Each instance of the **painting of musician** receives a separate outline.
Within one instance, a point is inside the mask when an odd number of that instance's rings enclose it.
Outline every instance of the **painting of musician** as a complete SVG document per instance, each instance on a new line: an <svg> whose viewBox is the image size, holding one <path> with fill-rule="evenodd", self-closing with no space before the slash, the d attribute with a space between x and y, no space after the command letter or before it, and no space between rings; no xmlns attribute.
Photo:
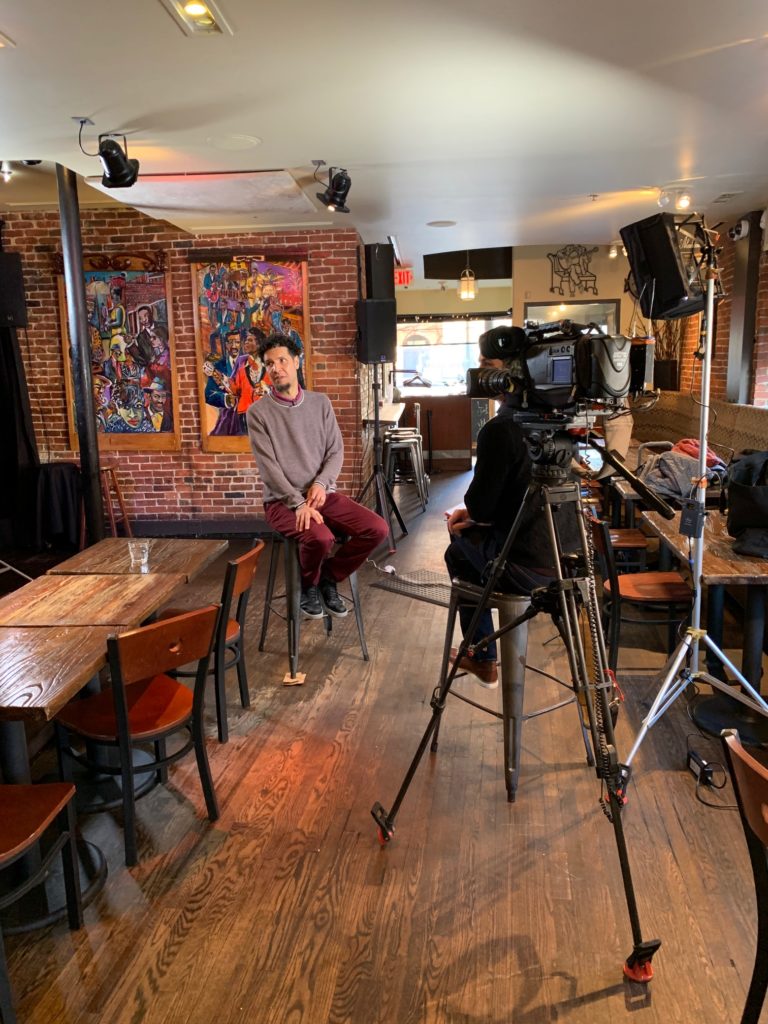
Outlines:
<svg viewBox="0 0 768 1024"><path fill-rule="evenodd" d="M84 279L90 339L92 374L99 384L93 389L99 447L115 450L158 449L179 449L180 441L173 331L170 321L170 291L163 252L84 255ZM77 447L76 417L74 407L65 292L61 278L59 288L70 439L73 448Z"/></svg>
<svg viewBox="0 0 768 1024"><path fill-rule="evenodd" d="M207 451L249 451L245 422L247 408L265 394L269 384L258 356L259 343L271 333L286 332L303 351L301 370L303 386L310 386L310 351L306 261L281 259L264 254L209 259L191 266L200 390L202 446Z"/></svg>

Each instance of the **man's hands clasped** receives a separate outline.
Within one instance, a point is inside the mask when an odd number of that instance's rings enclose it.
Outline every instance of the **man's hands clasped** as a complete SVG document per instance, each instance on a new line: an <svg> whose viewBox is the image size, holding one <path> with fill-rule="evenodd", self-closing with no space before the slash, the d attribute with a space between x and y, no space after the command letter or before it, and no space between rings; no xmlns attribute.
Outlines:
<svg viewBox="0 0 768 1024"><path fill-rule="evenodd" d="M312 521L321 524L325 521L319 510L326 502L326 489L318 483L313 483L307 491L305 503L295 510L297 531L303 531L309 528Z"/></svg>

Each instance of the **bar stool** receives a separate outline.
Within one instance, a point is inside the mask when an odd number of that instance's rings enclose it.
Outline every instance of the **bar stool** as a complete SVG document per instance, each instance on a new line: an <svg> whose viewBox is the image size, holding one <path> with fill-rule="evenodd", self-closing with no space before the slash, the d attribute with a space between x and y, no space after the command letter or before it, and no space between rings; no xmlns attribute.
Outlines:
<svg viewBox="0 0 768 1024"><path fill-rule="evenodd" d="M302 614L300 606L301 588L298 542L275 531L272 535L272 539L260 639L258 649L263 652L270 616L273 611L286 620L290 672L283 680L286 684L303 682L304 677L298 674L300 635L300 626ZM363 660L368 662L369 658L364 632L357 575L355 571L348 578L350 591L349 598L353 606L359 637ZM281 549L284 548L284 568L285 590L283 594L275 594L275 583ZM332 634L332 618L326 610L322 619L327 637ZM273 605L282 598L287 603L284 615Z"/></svg>
<svg viewBox="0 0 768 1024"><path fill-rule="evenodd" d="M410 478L416 487L422 510L425 511L428 500L428 479L425 472L424 465L421 435L411 428L390 428L384 434L384 471L387 482L391 485L394 481L395 457L398 452L403 452L410 465Z"/></svg>
<svg viewBox="0 0 768 1024"><path fill-rule="evenodd" d="M519 781L523 723L530 719L577 702L574 696L548 707L524 714L525 677L528 636L528 619L508 630L499 638L502 708L500 713L475 702L461 693L451 691L457 698L502 720L504 751L504 776L508 802L514 802ZM450 669L450 652L459 605L476 605L482 592L481 587L454 578L452 583L441 674L441 686ZM530 610L530 598L526 596L494 592L490 597L488 607L498 609L500 628L508 625ZM579 721L588 761L591 757L588 738L580 714ZM434 735L431 750L436 751L440 726L439 722Z"/></svg>

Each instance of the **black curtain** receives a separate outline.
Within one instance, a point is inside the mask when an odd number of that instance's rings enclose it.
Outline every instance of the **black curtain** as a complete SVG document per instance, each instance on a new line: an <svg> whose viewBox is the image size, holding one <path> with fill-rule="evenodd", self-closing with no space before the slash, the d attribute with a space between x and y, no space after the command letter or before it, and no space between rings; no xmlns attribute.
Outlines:
<svg viewBox="0 0 768 1024"><path fill-rule="evenodd" d="M6 546L16 543L24 543L29 536L24 524L25 514L29 510L30 487L38 475L40 462L32 420L26 378L16 329L0 325L0 478L5 484L0 489L0 543Z"/></svg>

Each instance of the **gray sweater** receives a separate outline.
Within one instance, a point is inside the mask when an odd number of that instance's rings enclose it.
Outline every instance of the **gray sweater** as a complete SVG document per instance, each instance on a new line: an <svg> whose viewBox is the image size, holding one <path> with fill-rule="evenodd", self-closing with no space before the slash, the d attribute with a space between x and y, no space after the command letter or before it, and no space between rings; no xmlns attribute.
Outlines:
<svg viewBox="0 0 768 1024"><path fill-rule="evenodd" d="M278 500L293 509L302 504L307 490L314 481L323 486L326 491L333 491L343 463L343 441L332 406L326 395L316 392L304 391L296 405L275 398L269 393L249 407L246 417L249 440L264 488L264 504Z"/></svg>

